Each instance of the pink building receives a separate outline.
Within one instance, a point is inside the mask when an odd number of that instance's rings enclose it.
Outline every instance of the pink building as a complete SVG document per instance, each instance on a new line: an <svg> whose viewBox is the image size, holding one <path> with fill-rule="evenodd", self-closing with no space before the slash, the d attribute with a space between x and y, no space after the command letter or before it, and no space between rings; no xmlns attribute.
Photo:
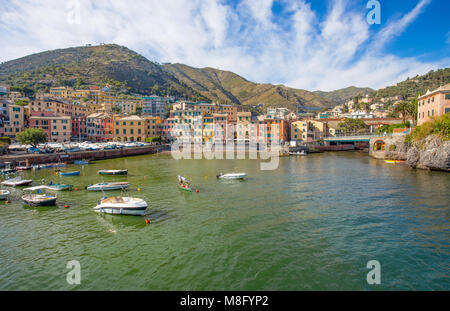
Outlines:
<svg viewBox="0 0 450 311"><path fill-rule="evenodd" d="M418 98L418 117L417 121L418 125L420 125L426 122L431 120L433 117L437 117L450 112L450 83L433 91L429 91L424 95Z"/></svg>
<svg viewBox="0 0 450 311"><path fill-rule="evenodd" d="M70 141L71 136L72 132L72 121L70 116L59 116L55 115L53 111L32 111L29 121L29 127L40 128L44 130L47 134L48 141L53 142L66 142Z"/></svg>

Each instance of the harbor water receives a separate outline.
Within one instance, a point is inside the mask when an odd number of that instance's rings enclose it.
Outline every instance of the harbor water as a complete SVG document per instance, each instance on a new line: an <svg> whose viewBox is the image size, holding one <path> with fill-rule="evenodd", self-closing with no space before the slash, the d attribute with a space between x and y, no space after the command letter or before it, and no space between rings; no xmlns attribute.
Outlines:
<svg viewBox="0 0 450 311"><path fill-rule="evenodd" d="M449 223L450 201L450 173L414 170L403 164L389 164L356 151L281 158L277 170L260 171L260 162L255 160L175 160L169 155L148 155L100 161L87 165L70 165L62 170L81 170L81 176L60 177L52 169L23 172L22 177L34 179L34 186L42 182L71 183L79 190L58 193L58 207L25 208L20 199L22 192L19 188L11 189L11 203L0 202L0 290L450 290L450 228ZM99 215L92 210L104 193L85 191L85 186L103 181L128 181L131 185L126 194L120 191L106 192L107 195L126 195L145 199L150 206L145 216ZM73 260L80 261L81 284L73 285L67 283L67 263ZM377 260L381 266L381 285L369 285L367 262ZM220 180L215 177L220 172L246 172L249 178L244 181ZM193 193L178 190L177 178L179 174L191 178ZM129 171L128 176L99 176L98 169L124 169Z"/></svg>

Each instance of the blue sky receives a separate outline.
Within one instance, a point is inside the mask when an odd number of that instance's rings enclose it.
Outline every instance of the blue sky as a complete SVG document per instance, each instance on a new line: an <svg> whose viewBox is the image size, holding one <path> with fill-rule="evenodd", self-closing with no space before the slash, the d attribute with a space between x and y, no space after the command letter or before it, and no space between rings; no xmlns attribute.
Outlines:
<svg viewBox="0 0 450 311"><path fill-rule="evenodd" d="M249 80L261 83L285 84L292 87L310 90L332 90L353 85L363 87L381 88L433 69L450 67L450 0L379 0L381 7L381 25L369 25L366 20L368 0L135 0L131 2L124 0L49 0L44 2L33 0L2 0L4 10L0 12L0 38L3 44L0 50L0 61L10 60L41 51L88 44L113 43L124 45L142 54L154 62L178 62L197 67L213 67L238 73Z"/></svg>

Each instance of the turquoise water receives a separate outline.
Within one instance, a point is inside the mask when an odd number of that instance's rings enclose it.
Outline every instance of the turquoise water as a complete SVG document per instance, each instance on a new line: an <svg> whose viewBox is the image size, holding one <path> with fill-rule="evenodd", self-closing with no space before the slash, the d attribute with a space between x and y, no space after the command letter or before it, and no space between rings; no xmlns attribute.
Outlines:
<svg viewBox="0 0 450 311"><path fill-rule="evenodd" d="M31 177L37 182L42 179L74 184L78 191L58 193L58 208L24 208L20 200L21 190L13 189L12 204L0 203L0 290L380 290L449 290L450 255L449 238L450 174L415 170L400 164L388 164L359 153L328 153L280 159L279 169L272 171L261 171L258 160L175 160L167 155L142 156L102 161L86 166L69 166L67 170L81 169L82 177L58 177L50 170L22 173L26 177ZM102 181L97 169L129 169L129 176L103 177L105 181L130 181L129 195L143 198L151 205L145 217L98 215L92 209L103 193L85 191L83 186ZM81 265L81 285L69 285L66 281L67 261L78 260ZM377 259L381 265L381 285L367 285L367 263ZM246 171L250 178L245 181L221 181L214 177L220 172ZM177 189L177 174L191 178L198 193L188 193ZM144 222L147 217L152 222L148 225ZM120 191L108 193L120 195Z"/></svg>

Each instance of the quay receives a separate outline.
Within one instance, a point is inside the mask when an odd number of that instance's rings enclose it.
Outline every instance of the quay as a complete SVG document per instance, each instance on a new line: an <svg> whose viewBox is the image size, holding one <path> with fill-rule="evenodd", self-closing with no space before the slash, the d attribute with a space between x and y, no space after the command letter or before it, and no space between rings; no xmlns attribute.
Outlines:
<svg viewBox="0 0 450 311"><path fill-rule="evenodd" d="M14 166L27 161L30 165L60 162L72 163L77 160L87 159L92 161L140 155L161 153L170 149L169 145L157 145L155 146L149 146L129 148L106 150L84 151L65 153L39 154L30 154L8 155L0 156L0 165L4 166L5 162L9 162Z"/></svg>

